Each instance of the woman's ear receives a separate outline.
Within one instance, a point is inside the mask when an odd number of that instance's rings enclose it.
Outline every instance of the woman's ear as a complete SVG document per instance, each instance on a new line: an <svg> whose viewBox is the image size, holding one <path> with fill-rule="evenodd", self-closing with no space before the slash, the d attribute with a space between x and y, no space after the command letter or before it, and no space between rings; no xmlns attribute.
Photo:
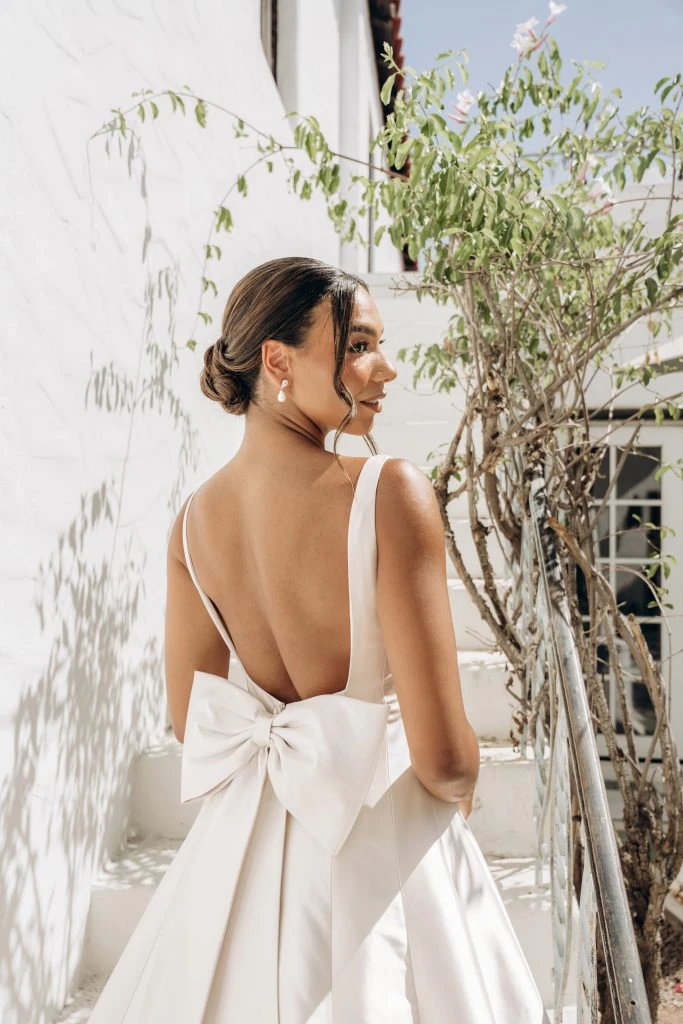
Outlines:
<svg viewBox="0 0 683 1024"><path fill-rule="evenodd" d="M283 343L274 339L267 339L262 344L262 361L265 372L271 380L279 386L282 379L288 377L290 373L290 359L286 349L288 348Z"/></svg>

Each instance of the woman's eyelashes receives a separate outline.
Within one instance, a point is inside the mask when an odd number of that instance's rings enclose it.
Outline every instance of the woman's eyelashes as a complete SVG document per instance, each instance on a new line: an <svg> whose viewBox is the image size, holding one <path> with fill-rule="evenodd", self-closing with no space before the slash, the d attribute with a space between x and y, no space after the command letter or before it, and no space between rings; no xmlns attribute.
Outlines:
<svg viewBox="0 0 683 1024"><path fill-rule="evenodd" d="M367 341L362 341L348 347L348 351L356 353L361 351L366 352L370 343ZM385 343L386 339L381 339L378 344L380 345ZM361 350L360 346L365 346L365 348Z"/></svg>

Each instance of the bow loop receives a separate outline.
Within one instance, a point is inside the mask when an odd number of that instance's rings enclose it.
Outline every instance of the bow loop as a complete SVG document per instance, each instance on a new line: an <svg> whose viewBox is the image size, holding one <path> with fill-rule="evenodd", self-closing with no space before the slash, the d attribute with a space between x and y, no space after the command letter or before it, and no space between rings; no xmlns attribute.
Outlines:
<svg viewBox="0 0 683 1024"><path fill-rule="evenodd" d="M267 773L276 796L287 810L331 853L338 853L359 814L374 774L387 719L387 705L359 700L343 693L324 694L291 703L272 714L255 695L220 676L196 671L191 692L183 749L181 779L181 802L185 802L226 787L255 756L265 758Z"/></svg>

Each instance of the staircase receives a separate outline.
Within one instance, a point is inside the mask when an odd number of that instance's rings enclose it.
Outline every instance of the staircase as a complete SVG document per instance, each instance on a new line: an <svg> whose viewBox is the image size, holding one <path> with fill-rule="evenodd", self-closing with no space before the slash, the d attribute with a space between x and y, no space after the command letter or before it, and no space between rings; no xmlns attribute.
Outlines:
<svg viewBox="0 0 683 1024"><path fill-rule="evenodd" d="M551 907L546 867L541 886L534 881L534 850L536 833L533 818L534 765L531 753L524 757L514 750L509 736L515 701L505 690L505 658L488 650L493 640L449 561L448 586L456 631L463 696L468 715L480 738L481 766L472 813L468 819L496 881L547 1008L553 1004ZM128 839L122 851L93 886L83 959L81 986L56 1019L54 1024L87 1024L90 1009L123 949L154 890L194 821L200 804L179 804L181 746L172 735L163 736L135 761ZM467 561L475 555L468 548L469 522L457 519L453 524ZM566 994L573 1001L576 986L574 956ZM573 1007L565 1008L563 1024L574 1024ZM507 582L501 570L501 587Z"/></svg>

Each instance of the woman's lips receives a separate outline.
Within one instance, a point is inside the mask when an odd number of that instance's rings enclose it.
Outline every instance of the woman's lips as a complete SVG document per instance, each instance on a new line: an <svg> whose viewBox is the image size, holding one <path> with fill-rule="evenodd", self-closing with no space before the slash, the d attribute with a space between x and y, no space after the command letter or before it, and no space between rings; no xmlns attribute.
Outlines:
<svg viewBox="0 0 683 1024"><path fill-rule="evenodd" d="M382 407L381 400L377 400L371 401L361 400L361 404L363 404L369 407L375 412L382 412Z"/></svg>

